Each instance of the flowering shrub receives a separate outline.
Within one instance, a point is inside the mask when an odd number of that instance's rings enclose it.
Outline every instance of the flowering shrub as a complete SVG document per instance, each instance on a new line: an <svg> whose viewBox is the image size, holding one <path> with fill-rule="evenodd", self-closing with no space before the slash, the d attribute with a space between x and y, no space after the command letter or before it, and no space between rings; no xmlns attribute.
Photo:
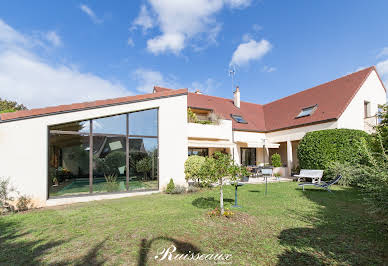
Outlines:
<svg viewBox="0 0 388 266"><path fill-rule="evenodd" d="M221 212L219 208L217 206L216 208L208 212L208 215L211 217L217 217L221 216ZM229 218L233 217L235 213L230 210L231 209L225 208L223 215L225 217Z"/></svg>

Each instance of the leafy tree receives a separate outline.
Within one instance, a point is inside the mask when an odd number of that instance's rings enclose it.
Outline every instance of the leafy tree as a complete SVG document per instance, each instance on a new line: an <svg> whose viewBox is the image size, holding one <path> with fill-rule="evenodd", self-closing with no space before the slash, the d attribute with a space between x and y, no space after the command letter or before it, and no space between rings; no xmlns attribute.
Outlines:
<svg viewBox="0 0 388 266"><path fill-rule="evenodd" d="M281 156L277 153L276 153L272 155L271 158L272 166L275 167L280 167L281 165Z"/></svg>
<svg viewBox="0 0 388 266"><path fill-rule="evenodd" d="M17 102L13 101L11 101L0 98L0 113L13 112L21 110L25 110L28 108L22 104L18 104Z"/></svg>
<svg viewBox="0 0 388 266"><path fill-rule="evenodd" d="M199 174L201 181L208 183L218 183L220 190L220 205L221 215L224 215L223 190L223 186L227 177L232 181L236 181L241 175L245 173L242 167L235 165L229 154L225 154L220 152L216 152L213 157L209 157L205 158L205 161L200 169Z"/></svg>
<svg viewBox="0 0 388 266"><path fill-rule="evenodd" d="M187 181L190 179L195 180L200 178L200 170L205 161L205 157L201 156L194 155L190 156L189 156L185 163L185 177Z"/></svg>
<svg viewBox="0 0 388 266"><path fill-rule="evenodd" d="M145 174L144 175L144 179L147 179L147 173L151 171L152 169L152 161L150 156L147 156L145 157L136 163L136 168L137 172Z"/></svg>
<svg viewBox="0 0 388 266"><path fill-rule="evenodd" d="M104 174L105 175L120 175L120 173L119 168L126 165L126 157L125 152L121 151L115 151L110 153L104 158L96 158L97 166L97 171Z"/></svg>
<svg viewBox="0 0 388 266"><path fill-rule="evenodd" d="M374 134L374 140L379 139L381 139L381 141L385 151L387 151L388 149L388 104L384 104L380 109L380 110L377 115L380 122L375 128L376 130L376 134ZM381 150L380 143L380 141L376 141L374 144L380 149L377 150Z"/></svg>

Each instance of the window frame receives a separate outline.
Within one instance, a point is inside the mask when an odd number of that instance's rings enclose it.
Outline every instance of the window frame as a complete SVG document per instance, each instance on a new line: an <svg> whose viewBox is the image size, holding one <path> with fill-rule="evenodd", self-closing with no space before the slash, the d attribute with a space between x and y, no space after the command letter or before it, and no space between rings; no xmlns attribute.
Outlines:
<svg viewBox="0 0 388 266"><path fill-rule="evenodd" d="M318 106L317 104L310 106L302 108L302 109L299 113L295 118L301 118L305 117L310 116L315 112ZM306 110L310 110L311 108L311 111L309 113L305 114L302 113L306 111Z"/></svg>
<svg viewBox="0 0 388 266"><path fill-rule="evenodd" d="M248 124L248 122L242 117L244 116L233 114L231 114L231 116L235 122L242 124ZM241 121L237 120L239 119L243 120Z"/></svg>
<svg viewBox="0 0 388 266"><path fill-rule="evenodd" d="M160 146L159 135L159 127L160 117L159 107L150 108L114 114L104 116L100 116L82 120L76 120L47 126L47 145L48 149L47 172L47 181L49 180L50 156L50 138L51 134L81 135L89 137L89 193L85 194L76 194L50 197L49 188L49 182L47 182L47 199L69 197L76 197L89 195L108 194L127 193L140 192L144 190L140 190L132 191L128 189L129 187L129 140L131 137L140 138L152 138L157 139L157 170L157 183L158 187L155 189L146 189L146 191L158 191L160 188L159 170L160 166L159 161L159 150ZM126 137L126 143L125 147L126 151L126 191L112 192L93 192L93 137L95 136ZM156 110L157 114L156 115L156 135L151 136L135 135L130 135L129 132L130 127L129 122L129 114L134 113L141 112L150 110ZM98 119L111 117L121 115L126 115L126 134L93 133L93 121ZM50 130L50 127L57 127L59 126L79 122L89 123L89 132L76 131Z"/></svg>

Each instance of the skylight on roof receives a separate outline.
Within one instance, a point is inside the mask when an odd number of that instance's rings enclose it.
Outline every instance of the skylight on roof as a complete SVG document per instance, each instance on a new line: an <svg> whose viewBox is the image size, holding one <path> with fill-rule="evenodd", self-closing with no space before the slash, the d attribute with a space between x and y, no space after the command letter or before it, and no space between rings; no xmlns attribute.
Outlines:
<svg viewBox="0 0 388 266"><path fill-rule="evenodd" d="M312 115L312 114L315 110L317 106L318 105L313 105L315 106L306 107L308 108L303 108L301 112L300 112L296 118L304 117Z"/></svg>
<svg viewBox="0 0 388 266"><path fill-rule="evenodd" d="M231 117L238 123L242 123L247 124L247 123L243 117L239 115L237 115L231 114Z"/></svg>

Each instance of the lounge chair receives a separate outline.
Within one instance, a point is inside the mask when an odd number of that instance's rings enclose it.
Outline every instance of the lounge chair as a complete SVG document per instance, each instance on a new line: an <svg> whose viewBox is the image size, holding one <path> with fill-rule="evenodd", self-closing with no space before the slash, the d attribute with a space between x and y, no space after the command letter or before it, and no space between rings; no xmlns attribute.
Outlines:
<svg viewBox="0 0 388 266"><path fill-rule="evenodd" d="M320 184L316 183L302 183L298 185L301 186L302 186L304 192L304 186L313 186L317 187L322 188L330 192L331 192L330 188L329 187L334 184L338 182L342 177L342 175L338 175L335 179L330 181L326 183L327 182L321 181L321 183Z"/></svg>

